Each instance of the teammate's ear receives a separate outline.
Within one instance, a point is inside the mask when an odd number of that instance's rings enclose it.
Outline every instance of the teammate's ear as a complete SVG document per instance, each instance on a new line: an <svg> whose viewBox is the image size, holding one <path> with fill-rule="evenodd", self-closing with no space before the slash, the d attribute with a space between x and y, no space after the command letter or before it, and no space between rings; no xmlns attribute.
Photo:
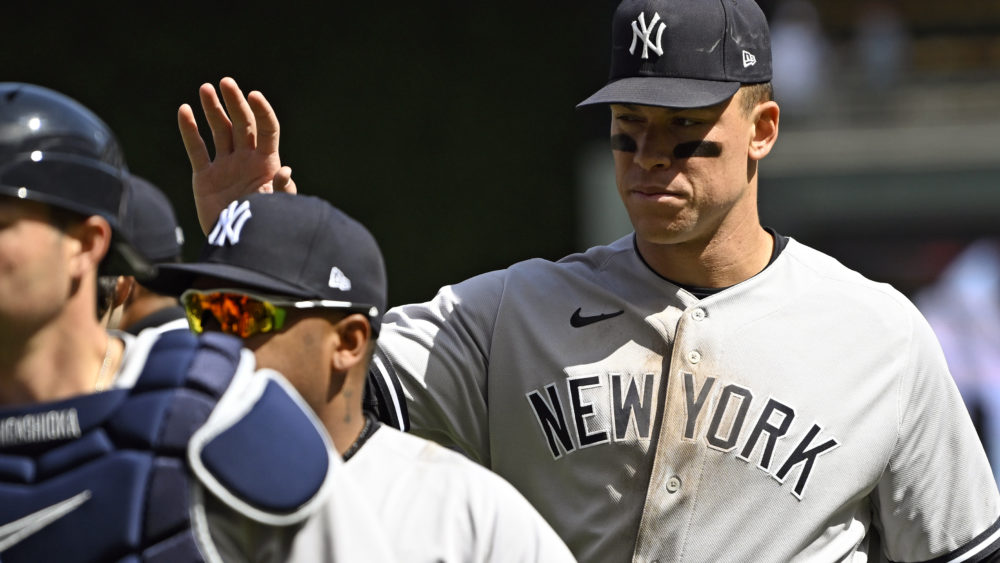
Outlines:
<svg viewBox="0 0 1000 563"><path fill-rule="evenodd" d="M331 360L332 368L339 372L345 372L366 361L368 356L369 343L372 337L370 325L366 317L360 314L354 313L343 318L334 325L334 330L336 334L336 340Z"/></svg>
<svg viewBox="0 0 1000 563"><path fill-rule="evenodd" d="M761 160L769 153L777 140L780 111L779 107L775 101L768 101L757 105L751 114L753 128L747 154L752 161Z"/></svg>
<svg viewBox="0 0 1000 563"><path fill-rule="evenodd" d="M74 275L82 275L88 271L97 271L98 266L107 253L110 246L112 231L109 223L102 217L94 215L89 217L67 229L67 235L73 238L77 244L73 246L71 261L71 270Z"/></svg>
<svg viewBox="0 0 1000 563"><path fill-rule="evenodd" d="M117 307L125 303L131 296L135 287L135 278L132 276L118 276L116 283L116 287L114 297L114 301L112 308Z"/></svg>

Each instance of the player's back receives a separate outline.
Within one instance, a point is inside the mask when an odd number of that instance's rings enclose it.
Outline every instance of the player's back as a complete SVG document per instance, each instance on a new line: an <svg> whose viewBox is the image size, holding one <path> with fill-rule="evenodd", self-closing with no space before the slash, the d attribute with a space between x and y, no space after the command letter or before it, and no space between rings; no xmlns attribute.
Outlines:
<svg viewBox="0 0 1000 563"><path fill-rule="evenodd" d="M381 425L345 463L345 472L361 489L368 505L375 513L389 546L399 561L418 562L550 562L575 561L563 542L527 501L506 481L460 454L427 440Z"/></svg>

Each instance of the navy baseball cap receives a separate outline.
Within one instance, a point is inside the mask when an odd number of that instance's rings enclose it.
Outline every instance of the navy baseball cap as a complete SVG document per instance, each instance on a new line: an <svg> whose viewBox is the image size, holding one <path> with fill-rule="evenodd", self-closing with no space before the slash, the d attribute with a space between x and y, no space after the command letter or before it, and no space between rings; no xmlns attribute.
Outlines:
<svg viewBox="0 0 1000 563"><path fill-rule="evenodd" d="M576 106L617 103L680 108L707 107L731 98L741 85L768 82L772 77L769 29L763 12L754 0L624 0L617 8L613 16L611 72L608 84Z"/></svg>
<svg viewBox="0 0 1000 563"><path fill-rule="evenodd" d="M240 287L249 287L266 294L305 300L333 300L368 307L373 332L378 333L387 302L387 281L383 257L375 239L363 225L322 199L314 196L281 193L267 194L256 193L235 201L222 211L196 262L158 265L159 275L146 285L161 293L178 296L191 287L196 278L204 276L232 282Z"/></svg>
<svg viewBox="0 0 1000 563"><path fill-rule="evenodd" d="M129 193L128 207L123 222L123 226L133 245L143 257L152 263L180 261L184 239L183 232L177 221L173 206L165 194L157 187L146 179L130 174L127 179L127 189Z"/></svg>

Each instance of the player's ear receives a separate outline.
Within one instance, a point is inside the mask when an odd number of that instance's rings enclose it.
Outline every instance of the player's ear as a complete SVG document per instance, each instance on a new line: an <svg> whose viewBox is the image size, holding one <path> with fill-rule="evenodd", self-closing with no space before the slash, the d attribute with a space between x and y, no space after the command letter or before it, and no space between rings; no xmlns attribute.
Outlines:
<svg viewBox="0 0 1000 563"><path fill-rule="evenodd" d="M331 362L334 370L340 372L345 372L367 361L369 344L372 338L371 327L366 317L360 314L352 313L334 324L333 328L336 336Z"/></svg>
<svg viewBox="0 0 1000 563"><path fill-rule="evenodd" d="M748 149L748 157L755 161L763 159L771 150L777 140L780 111L779 106L773 101L766 101L757 105L751 113L752 132Z"/></svg>
<svg viewBox="0 0 1000 563"><path fill-rule="evenodd" d="M80 277L90 270L96 272L100 263L107 253L110 246L112 231L109 222L101 216L93 215L67 228L66 233L74 242L70 249L70 255L71 273Z"/></svg>
<svg viewBox="0 0 1000 563"><path fill-rule="evenodd" d="M118 276L114 296L114 301L112 308L120 306L126 302L132 294L135 287L135 278L132 276Z"/></svg>

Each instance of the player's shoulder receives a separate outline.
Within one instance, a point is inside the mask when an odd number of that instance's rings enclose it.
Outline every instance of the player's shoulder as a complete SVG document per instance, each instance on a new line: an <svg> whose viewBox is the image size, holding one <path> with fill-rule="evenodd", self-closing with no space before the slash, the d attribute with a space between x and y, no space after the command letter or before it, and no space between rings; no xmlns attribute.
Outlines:
<svg viewBox="0 0 1000 563"><path fill-rule="evenodd" d="M438 470L460 472L486 470L460 453L427 439L383 425L368 440L350 460L377 460L381 463L390 462L428 467Z"/></svg>
<svg viewBox="0 0 1000 563"><path fill-rule="evenodd" d="M788 246L779 258L784 266L779 266L778 270L786 269L785 273L806 279L802 286L815 291L834 295L841 299L854 300L888 307L897 313L908 315L916 314L916 309L908 298L891 284L871 279L844 264L834 257L789 237Z"/></svg>
<svg viewBox="0 0 1000 563"><path fill-rule="evenodd" d="M583 251L570 254L556 260L535 258L517 262L504 270L504 281L506 285L535 287L544 290L546 282L565 288L567 283L595 283L599 285L608 284L609 280L627 277L641 276L648 271L639 257L635 248L634 235L631 233L609 244L591 247Z"/></svg>
<svg viewBox="0 0 1000 563"><path fill-rule="evenodd" d="M593 246L583 251L572 253L554 261L539 259L527 260L516 264L511 268L518 269L548 269L561 271L592 272L605 270L614 266L623 260L628 263L633 265L637 258L634 235L631 233L608 244Z"/></svg>
<svg viewBox="0 0 1000 563"><path fill-rule="evenodd" d="M445 447L433 441L383 425L350 460L348 467L374 466L389 467L398 478L405 474L434 476L440 483L447 483L447 488L454 493L462 489L472 492L499 491L506 495L514 488L502 477L457 451Z"/></svg>
<svg viewBox="0 0 1000 563"><path fill-rule="evenodd" d="M383 526L398 535L409 536L418 535L422 541L398 548L412 554L414 550L451 551L452 557L434 556L434 560L490 561L503 560L534 561L576 561L564 543L523 495L501 476L461 454L429 440L382 425L344 465L344 472L365 491L367 500L379 509Z"/></svg>
<svg viewBox="0 0 1000 563"><path fill-rule="evenodd" d="M578 284L608 284L610 278L630 277L646 270L634 249L634 237L630 234L608 245L597 246L553 260L542 258L531 258L517 262L505 268L486 272L442 288L438 294L448 300L460 301L469 306L474 306L487 310L494 310L506 294L514 290L520 298L536 293L545 294L557 287L564 291Z"/></svg>

